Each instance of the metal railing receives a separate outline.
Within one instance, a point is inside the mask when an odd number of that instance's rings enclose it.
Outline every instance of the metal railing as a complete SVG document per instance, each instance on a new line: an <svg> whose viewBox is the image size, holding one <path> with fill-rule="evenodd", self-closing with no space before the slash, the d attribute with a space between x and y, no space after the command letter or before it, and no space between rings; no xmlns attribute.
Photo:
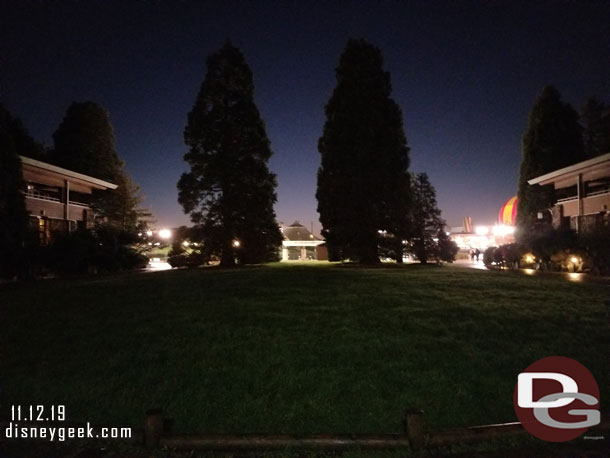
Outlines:
<svg viewBox="0 0 610 458"><path fill-rule="evenodd" d="M36 192L28 191L25 195L30 198L48 201L56 202L60 202L62 201L58 198Z"/></svg>

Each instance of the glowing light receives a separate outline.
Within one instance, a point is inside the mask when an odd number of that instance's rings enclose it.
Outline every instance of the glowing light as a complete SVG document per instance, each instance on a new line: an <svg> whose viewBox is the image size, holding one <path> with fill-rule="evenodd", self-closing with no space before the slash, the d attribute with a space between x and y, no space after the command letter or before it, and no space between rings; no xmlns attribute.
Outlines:
<svg viewBox="0 0 610 458"><path fill-rule="evenodd" d="M528 275L535 275L536 271L533 269L532 269L526 268L528 269L523 269L523 272Z"/></svg>
<svg viewBox="0 0 610 458"><path fill-rule="evenodd" d="M237 248L238 247L240 246L240 242L238 240L234 240L233 242L233 246Z"/></svg>
<svg viewBox="0 0 610 458"><path fill-rule="evenodd" d="M583 279L583 275L585 274L577 273L568 273L568 278L570 281L577 282L581 282Z"/></svg>
<svg viewBox="0 0 610 458"><path fill-rule="evenodd" d="M142 232L139 232L138 235L140 238L142 236Z"/></svg>
<svg viewBox="0 0 610 458"><path fill-rule="evenodd" d="M153 232L149 230L149 231L146 232L146 235L150 237L151 236L153 235Z"/></svg>
<svg viewBox="0 0 610 458"><path fill-rule="evenodd" d="M478 226L475 229L475 233L478 235L482 235L480 236L487 235L489 232L489 228L485 226Z"/></svg>
<svg viewBox="0 0 610 458"><path fill-rule="evenodd" d="M190 245L188 241L183 241L183 245L187 247Z"/></svg>
<svg viewBox="0 0 610 458"><path fill-rule="evenodd" d="M528 263L533 263L535 260L534 256L530 255L532 254L527 254L525 257L525 261Z"/></svg>
<svg viewBox="0 0 610 458"><path fill-rule="evenodd" d="M159 237L163 239L167 239L171 238L171 231L167 229L161 229L159 232Z"/></svg>
<svg viewBox="0 0 610 458"><path fill-rule="evenodd" d="M579 258L575 257L571 257L571 262L574 264L578 263L580 261Z"/></svg>
<svg viewBox="0 0 610 458"><path fill-rule="evenodd" d="M503 236L513 234L515 230L515 226L497 225L493 227L492 231L493 235L498 236Z"/></svg>

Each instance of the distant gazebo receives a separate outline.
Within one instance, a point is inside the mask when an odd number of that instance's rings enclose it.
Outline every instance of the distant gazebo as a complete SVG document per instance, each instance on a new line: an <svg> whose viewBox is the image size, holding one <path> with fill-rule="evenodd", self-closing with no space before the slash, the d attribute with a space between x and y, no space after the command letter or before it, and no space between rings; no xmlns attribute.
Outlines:
<svg viewBox="0 0 610 458"><path fill-rule="evenodd" d="M280 229L283 235L284 239L282 243L282 261L295 260L327 260L325 242L315 236L305 227L296 221L289 226L281 226Z"/></svg>

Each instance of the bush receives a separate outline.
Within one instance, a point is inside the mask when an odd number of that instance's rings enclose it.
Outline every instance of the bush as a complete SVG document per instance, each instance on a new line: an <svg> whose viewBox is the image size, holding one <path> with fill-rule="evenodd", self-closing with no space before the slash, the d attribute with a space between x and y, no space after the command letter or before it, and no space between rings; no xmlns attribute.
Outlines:
<svg viewBox="0 0 610 458"><path fill-rule="evenodd" d="M583 253L584 263L584 269L588 270L592 273L598 275L610 275L610 230L600 230L582 235L580 239L580 246Z"/></svg>
<svg viewBox="0 0 610 458"><path fill-rule="evenodd" d="M515 243L498 246L500 247L488 247L483 254L483 263L488 268L504 268L515 269L519 268L522 257L525 251L524 247Z"/></svg>
<svg viewBox="0 0 610 458"><path fill-rule="evenodd" d="M193 268L208 264L210 260L207 256L197 251L189 253L185 252L179 254L175 254L168 257L168 263L173 267L184 267Z"/></svg>
<svg viewBox="0 0 610 458"><path fill-rule="evenodd" d="M128 232L107 227L100 227L95 230L80 230L61 236L48 248L45 263L48 269L58 274L79 274L105 272L114 272L122 270L129 270L143 268L148 264L148 258L135 250L128 244L135 242L136 238Z"/></svg>

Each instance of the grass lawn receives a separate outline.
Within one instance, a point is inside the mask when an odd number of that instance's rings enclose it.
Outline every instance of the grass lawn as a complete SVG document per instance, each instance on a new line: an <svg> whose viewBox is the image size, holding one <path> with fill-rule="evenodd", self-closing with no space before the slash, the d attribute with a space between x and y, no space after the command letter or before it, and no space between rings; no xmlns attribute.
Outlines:
<svg viewBox="0 0 610 458"><path fill-rule="evenodd" d="M116 426L140 426L146 409L161 407L177 432L393 433L402 431L403 410L412 405L425 409L428 424L435 428L516 421L511 398L518 373L540 357L559 355L575 358L589 368L597 379L607 412L609 379L607 363L608 333L603 300L609 297L609 285L602 283L573 283L559 277L530 277L513 273L480 271L455 267L358 268L314 263L306 265L290 264L227 270L211 268L71 280L44 281L32 286L5 285L0 291L0 378L2 415L6 415L11 404L65 404L68 420Z"/></svg>

